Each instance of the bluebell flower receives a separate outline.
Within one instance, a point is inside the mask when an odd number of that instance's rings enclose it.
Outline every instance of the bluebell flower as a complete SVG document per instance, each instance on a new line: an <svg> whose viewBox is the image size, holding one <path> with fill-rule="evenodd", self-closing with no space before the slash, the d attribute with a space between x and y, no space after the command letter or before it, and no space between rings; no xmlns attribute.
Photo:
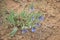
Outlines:
<svg viewBox="0 0 60 40"><path fill-rule="evenodd" d="M22 30L22 34L26 33L28 30L24 29Z"/></svg>
<svg viewBox="0 0 60 40"><path fill-rule="evenodd" d="M33 12L35 10L34 6L31 6L30 11L31 12Z"/></svg>
<svg viewBox="0 0 60 40"><path fill-rule="evenodd" d="M42 25L40 23L36 23L35 25L36 27L40 27Z"/></svg>
<svg viewBox="0 0 60 40"><path fill-rule="evenodd" d="M32 5L31 10L34 10L34 7Z"/></svg>
<svg viewBox="0 0 60 40"><path fill-rule="evenodd" d="M45 20L44 19L44 16L40 16L39 19L41 21Z"/></svg>
<svg viewBox="0 0 60 40"><path fill-rule="evenodd" d="M34 32L36 31L36 28L32 28L31 31Z"/></svg>

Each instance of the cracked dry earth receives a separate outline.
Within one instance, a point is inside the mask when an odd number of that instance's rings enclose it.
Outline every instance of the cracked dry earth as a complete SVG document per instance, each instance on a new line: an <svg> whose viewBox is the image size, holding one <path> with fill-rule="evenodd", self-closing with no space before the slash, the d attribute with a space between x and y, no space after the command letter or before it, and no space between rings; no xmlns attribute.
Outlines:
<svg viewBox="0 0 60 40"><path fill-rule="evenodd" d="M39 0L41 1L37 0L26 0L15 2L17 1L9 0L5 0L4 2L0 3L1 7L0 5L0 10L1 10L3 11L1 12L0 11L0 15L1 19L0 17L0 25L1 23L0 28L0 40L60 40L60 0ZM33 1L35 9L39 11L43 11L44 13L43 12L45 19L41 24L41 27L36 29L36 32L33 33L30 31L24 34L20 34L22 33L19 31L16 33L14 37L11 37L7 35L12 31L12 28L14 28L9 25L10 24L6 25L8 24L3 22L3 24L1 21L5 20L3 19L5 18L1 17L1 14L2 12L3 14L4 10L1 9L4 9L4 7L5 6L6 6L8 12L9 11L12 9L13 9L18 13L20 13L23 9L27 10L29 8L27 8ZM10 26L8 27L7 28L8 25ZM5 5L4 6L3 5L3 4ZM4 3L5 2L5 4Z"/></svg>

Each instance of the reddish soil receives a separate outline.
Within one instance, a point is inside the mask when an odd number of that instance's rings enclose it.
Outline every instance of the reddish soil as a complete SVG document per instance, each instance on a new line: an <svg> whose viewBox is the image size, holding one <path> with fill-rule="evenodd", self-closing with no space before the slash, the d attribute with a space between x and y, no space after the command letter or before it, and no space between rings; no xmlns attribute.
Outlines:
<svg viewBox="0 0 60 40"><path fill-rule="evenodd" d="M0 40L60 40L60 0L40 0L40 1L39 0L38 1L37 0L29 0L29 1L25 0L19 2L15 2L13 0L5 0L4 2L0 3L1 6L0 6L0 10L2 10L2 12L0 12L0 15L1 15L1 13L6 12L1 9L4 9L5 6L7 8L7 11L10 11L11 9L14 9L17 13L20 13L21 11L25 9L25 10L28 10L29 5L33 2L34 3L34 6L36 10L44 12L43 14L44 14L45 20L42 23L41 27L36 29L36 32L33 33L30 31L25 34L21 34L21 32L19 31L15 35L14 37L11 37L7 35L11 32L13 27L9 26L9 24L6 22L4 23L4 21L3 21L3 23L2 23L2 20L4 20L2 17L0 18ZM8 28L7 26L9 26ZM5 5L3 6L3 5ZM4 4L5 3L5 4ZM3 14L2 14L3 15ZM8 25L7 24L8 24Z"/></svg>

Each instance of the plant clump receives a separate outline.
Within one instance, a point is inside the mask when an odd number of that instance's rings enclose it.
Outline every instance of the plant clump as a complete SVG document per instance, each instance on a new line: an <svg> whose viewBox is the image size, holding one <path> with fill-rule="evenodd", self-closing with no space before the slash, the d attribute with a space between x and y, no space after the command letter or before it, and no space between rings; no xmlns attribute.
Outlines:
<svg viewBox="0 0 60 40"><path fill-rule="evenodd" d="M11 25L14 25L14 27L13 31L9 34L14 35L18 29L22 30L22 34L23 33L27 32L28 29L31 29L33 33L34 32L35 32L36 27L40 26L40 23L43 19L44 21L44 18L40 12L34 13L35 12L30 13L26 13L26 11L23 11L19 14L17 14L13 11L11 11L9 17L8 15L7 19L9 23L10 21Z"/></svg>

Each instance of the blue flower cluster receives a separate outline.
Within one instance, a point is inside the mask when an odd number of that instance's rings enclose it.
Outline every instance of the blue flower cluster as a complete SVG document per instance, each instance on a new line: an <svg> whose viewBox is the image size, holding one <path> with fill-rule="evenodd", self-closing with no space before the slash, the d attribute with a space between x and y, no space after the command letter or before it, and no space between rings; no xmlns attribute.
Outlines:
<svg viewBox="0 0 60 40"><path fill-rule="evenodd" d="M31 29L32 32L35 32L36 30L35 26L36 27L40 27L42 25L40 23L36 23L34 28L33 26ZM41 15L38 19L41 21L45 20L44 19L43 15L42 17ZM23 29L22 32L23 33L25 33L29 31L27 29ZM34 17L32 17L32 22L34 19Z"/></svg>
<svg viewBox="0 0 60 40"><path fill-rule="evenodd" d="M26 33L27 32L29 31L27 29L23 29L25 30L22 30L22 34ZM31 28L32 33L33 32L37 31L36 30L35 26L34 28Z"/></svg>

